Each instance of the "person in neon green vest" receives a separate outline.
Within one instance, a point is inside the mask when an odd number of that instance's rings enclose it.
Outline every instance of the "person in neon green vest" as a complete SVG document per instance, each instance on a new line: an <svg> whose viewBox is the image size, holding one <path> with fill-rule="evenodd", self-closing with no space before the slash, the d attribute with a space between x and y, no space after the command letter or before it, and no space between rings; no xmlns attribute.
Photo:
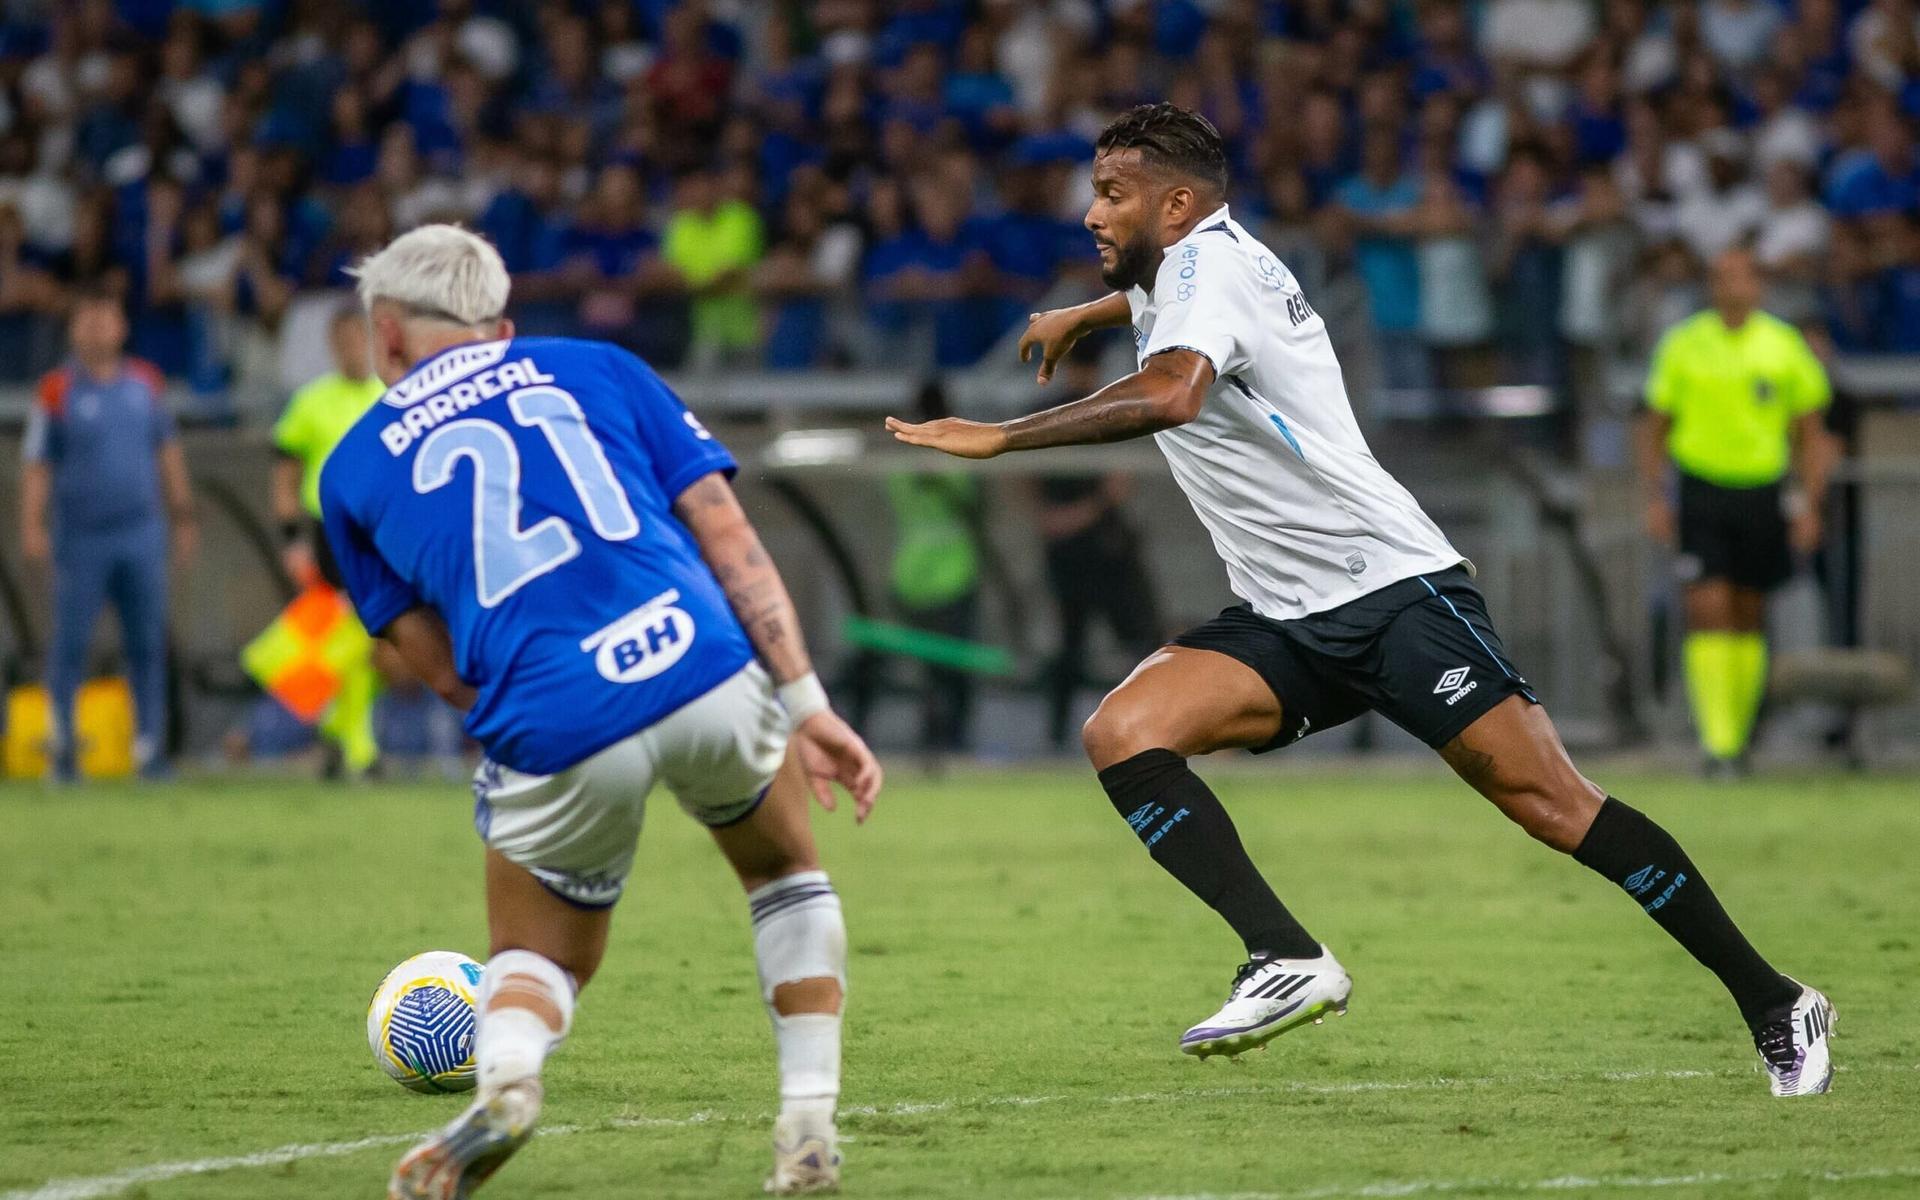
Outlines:
<svg viewBox="0 0 1920 1200"><path fill-rule="evenodd" d="M1687 620L1683 657L1689 700L1710 776L1742 772L1768 672L1765 618L1767 592L1791 576L1793 553L1811 554L1821 542L1821 511L1833 452L1821 418L1832 394L1826 372L1797 329L1758 308L1765 284L1752 251L1740 247L1723 253L1712 265L1712 306L1670 329L1655 349L1639 453L1647 531L1659 541L1678 546ZM1680 476L1677 504L1666 486L1669 461ZM1791 493L1784 487L1791 473L1799 487Z"/></svg>
<svg viewBox="0 0 1920 1200"><path fill-rule="evenodd" d="M318 484L322 465L340 439L381 396L385 386L371 373L365 321L356 306L348 302L334 313L328 331L335 369L297 389L272 432L277 457L272 476L272 511L281 531L283 563L295 583L304 586L317 577L338 588L340 579L319 526ZM341 763L353 775L372 767L380 752L373 728L373 705L380 689L380 673L374 662L375 645L355 621L354 632L363 649L343 672L339 693L317 727L338 747Z"/></svg>
<svg viewBox="0 0 1920 1200"><path fill-rule="evenodd" d="M764 255L764 233L760 217L750 203L729 191L721 177L706 169L689 172L678 185L675 211L665 227L661 249L661 259L679 272L693 294L691 309L693 362L699 366L740 360L759 346L761 338L759 310L750 288L752 268Z"/></svg>
<svg viewBox="0 0 1920 1200"><path fill-rule="evenodd" d="M970 639L977 626L980 561L978 534L980 495L976 477L964 471L891 472L885 483L898 534L889 578L892 598L904 621L920 629ZM929 664L922 706L922 749L929 751L965 750L975 682L968 672ZM944 394L935 382L922 388L918 405L923 419L931 420L948 414Z"/></svg>

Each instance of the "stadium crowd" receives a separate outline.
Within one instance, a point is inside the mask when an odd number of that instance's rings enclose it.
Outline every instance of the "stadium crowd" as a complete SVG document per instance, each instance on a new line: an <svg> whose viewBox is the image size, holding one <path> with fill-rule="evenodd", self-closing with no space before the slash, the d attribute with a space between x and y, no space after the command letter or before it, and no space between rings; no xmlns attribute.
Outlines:
<svg viewBox="0 0 1920 1200"><path fill-rule="evenodd" d="M1578 356L1643 351L1662 328L1703 305L1702 264L1730 242L1751 240L1770 276L1770 307L1791 320L1823 323L1842 351L1920 351L1920 14L1912 0L1423 0L383 0L14 0L0 29L0 372L24 380L51 365L69 296L103 284L123 292L133 314L133 349L209 398L272 366L279 326L302 289L339 287L352 260L425 219L460 219L498 243L514 273L522 330L606 336L671 367L965 366L1057 285L1079 296L1095 285L1091 243L1080 227L1093 134L1117 108L1163 96L1207 113L1235 155L1235 214L1264 233L1332 321L1370 339L1392 383L1561 382Z"/></svg>

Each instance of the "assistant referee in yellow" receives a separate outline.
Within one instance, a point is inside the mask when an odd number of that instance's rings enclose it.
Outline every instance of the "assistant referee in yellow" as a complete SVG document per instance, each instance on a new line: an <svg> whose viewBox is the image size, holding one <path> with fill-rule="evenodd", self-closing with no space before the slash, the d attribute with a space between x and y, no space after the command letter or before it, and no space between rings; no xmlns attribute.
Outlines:
<svg viewBox="0 0 1920 1200"><path fill-rule="evenodd" d="M1678 547L1687 625L1683 659L1690 705L1709 774L1737 774L1744 768L1746 751L1767 680L1766 595L1792 574L1794 553L1809 554L1818 547L1831 451L1821 415L1832 397L1826 371L1795 327L1759 309L1765 283L1752 251L1739 247L1718 256L1711 268L1711 306L1666 332L1654 354L1638 453L1647 529L1655 539ZM1677 501L1667 473L1669 462L1678 474Z"/></svg>

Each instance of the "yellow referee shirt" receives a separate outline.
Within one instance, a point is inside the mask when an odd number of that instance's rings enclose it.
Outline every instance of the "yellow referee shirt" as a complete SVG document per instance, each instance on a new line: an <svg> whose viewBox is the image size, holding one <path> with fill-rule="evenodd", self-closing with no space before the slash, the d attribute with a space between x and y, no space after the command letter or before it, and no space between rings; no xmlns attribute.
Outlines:
<svg viewBox="0 0 1920 1200"><path fill-rule="evenodd" d="M1792 424L1799 416L1824 409L1832 394L1825 370L1794 326L1757 310L1737 329L1728 328L1717 311L1708 309L1680 323L1666 333L1655 350L1647 391L1649 408L1673 420L1667 448L1679 470L1710 483L1731 488L1757 487L1780 481L1790 466Z"/></svg>
<svg viewBox="0 0 1920 1200"><path fill-rule="evenodd" d="M319 487L320 470L329 454L350 428L382 395L386 386L375 376L355 380L335 372L314 380L295 392L273 432L275 448L302 463L302 504L315 517L320 516Z"/></svg>

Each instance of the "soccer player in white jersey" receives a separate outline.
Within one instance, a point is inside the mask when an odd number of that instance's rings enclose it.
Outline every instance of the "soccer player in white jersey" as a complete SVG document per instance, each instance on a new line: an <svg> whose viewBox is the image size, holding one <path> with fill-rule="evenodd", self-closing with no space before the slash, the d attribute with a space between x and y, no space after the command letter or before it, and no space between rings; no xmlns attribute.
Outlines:
<svg viewBox="0 0 1920 1200"><path fill-rule="evenodd" d="M1221 557L1240 603L1153 654L1106 698L1084 729L1085 748L1111 801L1159 864L1227 921L1247 947L1224 1007L1186 1032L1180 1047L1191 1055L1238 1054L1303 1023L1346 1011L1352 983L1341 963L1280 902L1246 854L1228 815L1186 760L1228 747L1266 752L1374 709L1426 741L1459 775L1529 834L1613 881L1727 987L1752 1032L1776 1096L1825 1092L1831 1080L1829 1000L1777 971L1742 936L1688 855L1661 826L1584 778L1571 763L1547 714L1502 648L1465 559L1371 454L1357 427L1324 324L1292 274L1228 212L1226 155L1207 119L1169 104L1139 106L1114 121L1099 138L1087 218L1111 294L1079 306L1034 315L1020 346L1023 359L1038 350L1042 384L1079 337L1095 329L1132 324L1139 370L1078 401L1005 423L887 421L898 440L968 458L1153 435Z"/></svg>
<svg viewBox="0 0 1920 1200"><path fill-rule="evenodd" d="M598 969L656 782L709 831L746 890L759 982L775 1035L781 1100L767 1191L788 1194L836 1188L840 1171L835 1125L847 943L839 899L819 861L809 826L808 791L832 809L832 785L844 785L864 821L881 784L881 770L863 741L834 713L811 666L787 589L728 485L735 460L643 362L611 344L563 338L517 338L503 314L511 282L496 250L470 231L432 224L408 232L355 268L372 335L373 364L389 390L341 439L321 472L321 506L328 540L361 620L458 709L487 755L474 780L474 824L484 844L490 947L474 1036L478 1094L464 1114L401 1158L388 1184L391 1200L462 1200L529 1139L543 1103L542 1063L569 1033L577 993Z"/></svg>

